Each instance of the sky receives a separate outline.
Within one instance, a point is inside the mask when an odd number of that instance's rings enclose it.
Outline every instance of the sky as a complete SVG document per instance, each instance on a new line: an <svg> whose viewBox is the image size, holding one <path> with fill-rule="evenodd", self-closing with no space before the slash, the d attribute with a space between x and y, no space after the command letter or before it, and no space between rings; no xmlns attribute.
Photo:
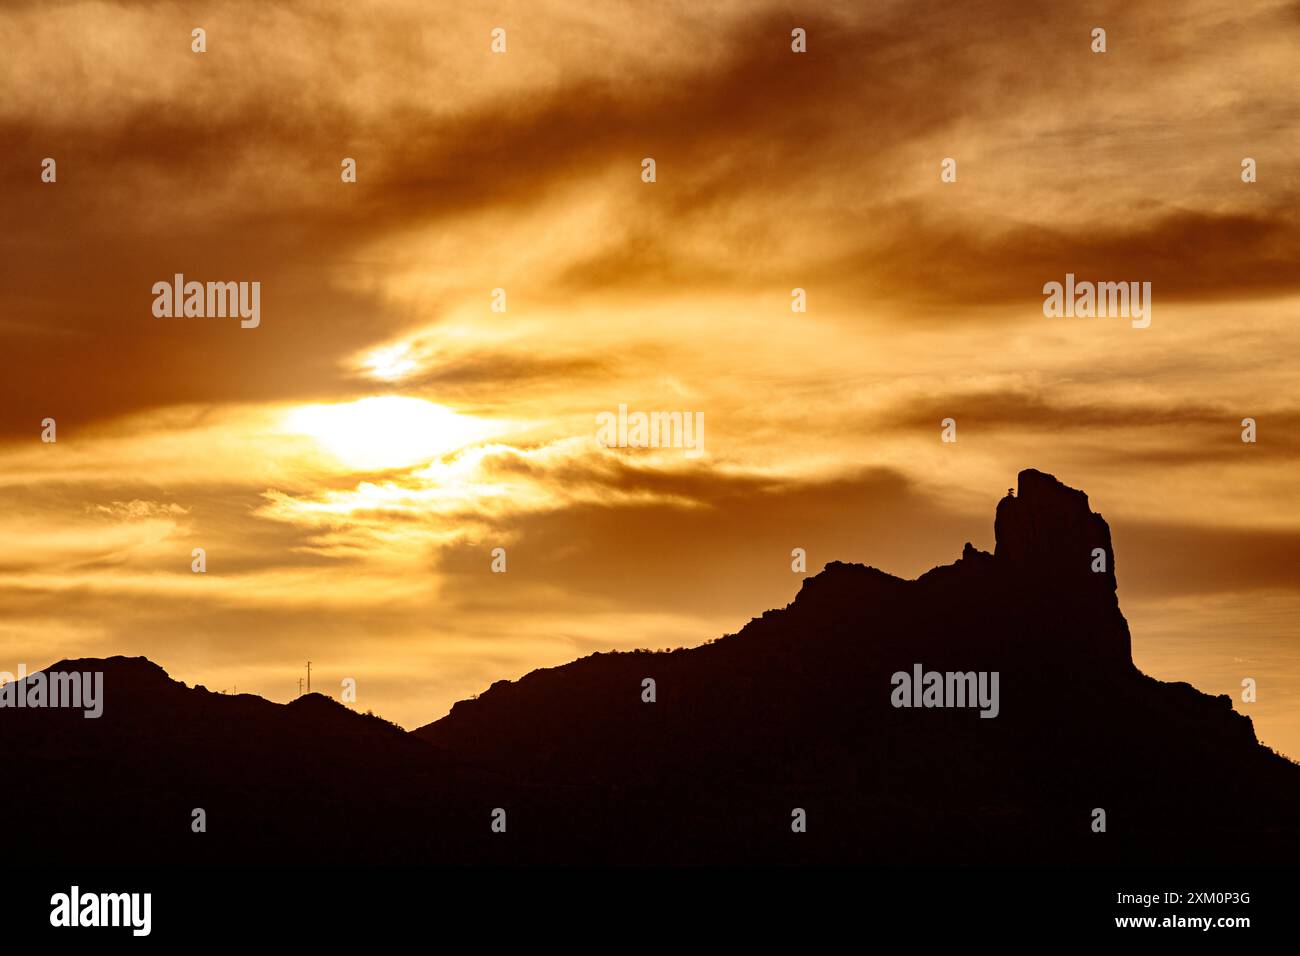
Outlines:
<svg viewBox="0 0 1300 956"><path fill-rule="evenodd" d="M964 542L992 551L994 506L1023 467L1039 468L1084 491L1112 526L1120 597L1140 668L1233 699L1267 745L1300 759L1300 400L1300 215L1300 2L1189 0L1176 6L1097 2L588 2L28 3L0 7L0 670L86 656L145 655L185 682L291 700L310 659L314 689L335 695L352 678L359 706L414 728L491 684L600 650L689 646L732 632L799 591L791 550L805 548L809 574L833 560L863 562L907 578L958 559ZM1043 286L1069 274L1092 281L1151 282L1150 319L1045 317ZM260 319L155 316L153 285L187 280L260 283ZM596 422L619 408L703 415L703 451L603 446ZM1243 418L1257 420L1257 442L1241 441Z"/></svg>

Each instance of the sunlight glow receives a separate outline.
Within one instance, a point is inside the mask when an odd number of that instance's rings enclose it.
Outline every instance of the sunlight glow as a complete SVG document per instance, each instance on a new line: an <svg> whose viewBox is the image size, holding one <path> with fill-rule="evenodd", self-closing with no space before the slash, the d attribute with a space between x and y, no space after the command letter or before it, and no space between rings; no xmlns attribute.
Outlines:
<svg viewBox="0 0 1300 956"><path fill-rule="evenodd" d="M410 344L404 342L372 350L365 358L362 364L370 377L384 381L396 381L407 376L417 369L418 365Z"/></svg>
<svg viewBox="0 0 1300 956"><path fill-rule="evenodd" d="M367 397L350 403L307 405L294 410L285 417L284 428L288 433L309 435L340 462L350 468L365 470L400 468L428 461L486 438L495 430L485 422L458 414L442 406L417 398L401 396Z"/></svg>

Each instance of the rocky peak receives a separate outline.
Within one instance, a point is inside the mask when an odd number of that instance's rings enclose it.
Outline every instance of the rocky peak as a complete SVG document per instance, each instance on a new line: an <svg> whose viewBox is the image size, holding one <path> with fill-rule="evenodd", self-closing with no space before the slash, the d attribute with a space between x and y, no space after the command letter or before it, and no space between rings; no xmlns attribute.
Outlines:
<svg viewBox="0 0 1300 956"><path fill-rule="evenodd" d="M1001 565L1020 575L1042 581L1057 581L1075 586L1088 583L1115 592L1114 558L1109 527L1102 517L1091 510L1085 493L1065 485L1052 476L1033 469L1025 469L1018 474L1018 494L1005 496L998 504L995 521L995 557ZM1105 571L1093 571L1097 548L1104 552Z"/></svg>

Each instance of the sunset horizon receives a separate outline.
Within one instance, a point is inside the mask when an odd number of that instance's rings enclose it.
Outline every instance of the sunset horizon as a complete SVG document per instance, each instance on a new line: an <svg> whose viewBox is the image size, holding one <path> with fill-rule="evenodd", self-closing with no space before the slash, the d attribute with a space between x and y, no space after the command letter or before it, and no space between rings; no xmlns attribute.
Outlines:
<svg viewBox="0 0 1300 956"><path fill-rule="evenodd" d="M917 839L934 865L1220 865L1238 838L1280 864L1300 843L1300 638L1300 190L1299 3L884 0L880 3L384 2L17 0L0 7L0 356L0 735L59 794L45 826L90 860L162 865L320 859L296 813L375 865L890 865ZM103 712L81 724L4 703L58 661L106 661L58 688ZM205 844L171 828L178 808L220 821ZM138 793L97 762L123 752ZM213 768L242 765L247 740L247 787ZM25 819L37 797L17 794L10 812Z"/></svg>
<svg viewBox="0 0 1300 956"><path fill-rule="evenodd" d="M6 87L7 296L0 477L14 505L0 523L4 656L16 663L131 652L163 661L182 679L285 699L309 657L333 683L355 678L359 703L410 725L505 677L602 649L699 644L794 596L790 550L805 548L810 574L828 560L861 561L907 578L952 559L963 539L989 545L986 501L1030 465L1086 490L1117 530L1121 592L1139 662L1156 675L1238 698L1242 677L1268 674L1249 712L1267 743L1300 757L1300 497L1284 473L1297 457L1292 362L1299 297L1287 254L1299 248L1294 128L1258 123L1259 113L1295 118L1293 98L1262 80L1300 26L1289 4L1265 5L1192 59L1170 59L1189 42L1184 32L1144 32L1141 12L1115 6L1104 57L1079 42L1069 7L986 20L977 6L895 4L867 16L834 5L806 19L807 53L792 54L788 16L735 3L702 20L683 4L616 28L566 5L498 7L515 28L506 55L492 53L491 24L468 11L423 32L419 4L394 4L362 27L343 4L312 18L231 3L209 13L206 53L192 53L187 9L15 6L0 16ZM1044 317L1044 286L1066 278L1151 283L1150 321ZM600 446L597 417L619 409L703 414L704 453ZM260 283L260 318L156 316L156 287L175 281ZM284 54L331 42L353 25L338 61ZM95 64L72 77L40 67L53 59ZM1180 18L1213 21L1220 4L1195 3ZM1240 156L1259 158L1259 181L1242 182ZM1246 416L1260 423L1257 444L1238 440ZM507 549L509 573L490 573L494 547ZM191 574L192 549L206 549L208 572ZM1126 127L1127 146L1088 131ZM944 419L956 420L958 442L940 442ZM42 157L57 161L57 181L42 182ZM45 418L57 422L57 443L41 443ZM1166 119L1143 119L1154 98Z"/></svg>

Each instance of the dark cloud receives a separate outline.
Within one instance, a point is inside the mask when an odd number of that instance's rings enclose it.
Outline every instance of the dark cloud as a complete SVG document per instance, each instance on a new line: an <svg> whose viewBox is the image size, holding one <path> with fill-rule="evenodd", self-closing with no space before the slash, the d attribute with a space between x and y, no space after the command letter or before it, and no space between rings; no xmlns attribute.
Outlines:
<svg viewBox="0 0 1300 956"><path fill-rule="evenodd" d="M1141 435L1135 440L1122 440L1125 461L1130 465L1190 464L1266 459L1274 463L1300 456L1300 410L1266 405L1256 408L1219 406L1193 401L1181 395L1166 402L1111 401L1090 403L1073 399L1057 399L1039 390L1003 389L921 396L895 405L863 426L871 429L937 431L943 418L953 417L964 437L987 437L1009 430L1031 434L1047 432L1059 434L1063 440L1076 440L1088 434L1137 430ZM1242 420L1248 416L1256 419L1257 443L1242 443ZM1107 446L1107 455L1113 455L1115 446Z"/></svg>
<svg viewBox="0 0 1300 956"><path fill-rule="evenodd" d="M1293 266L1300 257L1300 220L1289 205L1252 214L1154 210L1130 222L1083 222L1066 231L996 219L949 224L933 223L933 209L911 205L878 213L892 227L855 253L825 266L819 278L828 282L845 275L906 307L1018 305L1025 311L1004 313L1007 322L1041 310L1044 284L1074 274L1077 281L1150 282L1156 312L1167 302L1207 302L1275 297L1300 291L1300 273ZM905 244L888 237L906 235Z"/></svg>
<svg viewBox="0 0 1300 956"><path fill-rule="evenodd" d="M251 93L217 115L196 112L180 100L157 101L117 117L88 118L83 125L8 122L0 135L10 145L0 166L9 225L0 241L7 312L0 348L19 359L0 385L0 434L22 435L48 413L75 425L169 403L287 399L340 388L347 379L339 359L421 319L374 294L347 291L356 251L379 236L485 209L521 209L611 168L626 169L626 185L607 196L626 231L600 240L577 262L557 262L554 295L586 296L728 286L748 290L765 277L798 271L850 302L890 299L912 306L1009 302L1037 307L1043 282L1063 276L1152 281L1157 302L1259 297L1295 291L1300 232L1285 191L1251 211L1144 209L1128 221L1086 222L1070 230L965 215L944 221L942 205L891 201L888 188L919 140L994 110L998 94L1016 92L1022 109L1040 101L1070 73L1052 80L1080 6L1028 13L1006 3L909 5L852 22L800 16L812 40L804 57L789 53L790 14L765 12L710 33L711 55L672 77L628 75L617 82L579 76L551 91L502 95L465 112L434 116L403 106L378 117L326 99L306 85ZM264 283L264 327L252 332L212 320L155 320L149 313L151 283L178 271L200 278L257 278ZM860 248L851 254L791 253L780 242L782 227L817 213L819 184L880 182L879 195L851 202ZM399 30L388 40L395 76L418 67L423 51ZM193 80L204 91L252 63L214 58ZM344 191L336 173L343 153L360 159L362 181ZM693 234L737 250L726 260L687 251ZM645 154L660 162L652 203L637 173ZM45 154L60 158L58 186L41 185L35 171ZM745 204L760 199L769 204L761 222L743 217ZM457 262L436 265L454 277ZM1036 26L1031 43L1018 31ZM578 371L560 362L555 375Z"/></svg>
<svg viewBox="0 0 1300 956"><path fill-rule="evenodd" d="M784 481L761 477L683 473L668 475L621 463L605 471L575 469L552 476L564 488L579 481L624 492L643 491L655 496L678 496L681 500L596 504L580 502L556 511L504 518L494 524L501 536L516 539L508 551L511 580L559 588L579 601L637 610L671 609L676 613L748 614L789 602L805 575L791 572L792 548L805 548L809 575L831 560L860 561L906 577L957 559L966 539L991 547L992 514L976 519L960 515L892 469L868 469L826 481ZM459 600L481 600L489 590L503 601L506 592L495 576L483 573L491 536L442 553L438 571L456 582L447 591Z"/></svg>
<svg viewBox="0 0 1300 956"><path fill-rule="evenodd" d="M478 350L457 353L444 362L436 362L427 370L404 379L403 388L436 388L437 394L445 400L471 400L490 403L502 402L515 388L535 386L539 383L552 383L560 389L579 381L596 378L610 371L611 361L598 357L550 355L503 350Z"/></svg>

